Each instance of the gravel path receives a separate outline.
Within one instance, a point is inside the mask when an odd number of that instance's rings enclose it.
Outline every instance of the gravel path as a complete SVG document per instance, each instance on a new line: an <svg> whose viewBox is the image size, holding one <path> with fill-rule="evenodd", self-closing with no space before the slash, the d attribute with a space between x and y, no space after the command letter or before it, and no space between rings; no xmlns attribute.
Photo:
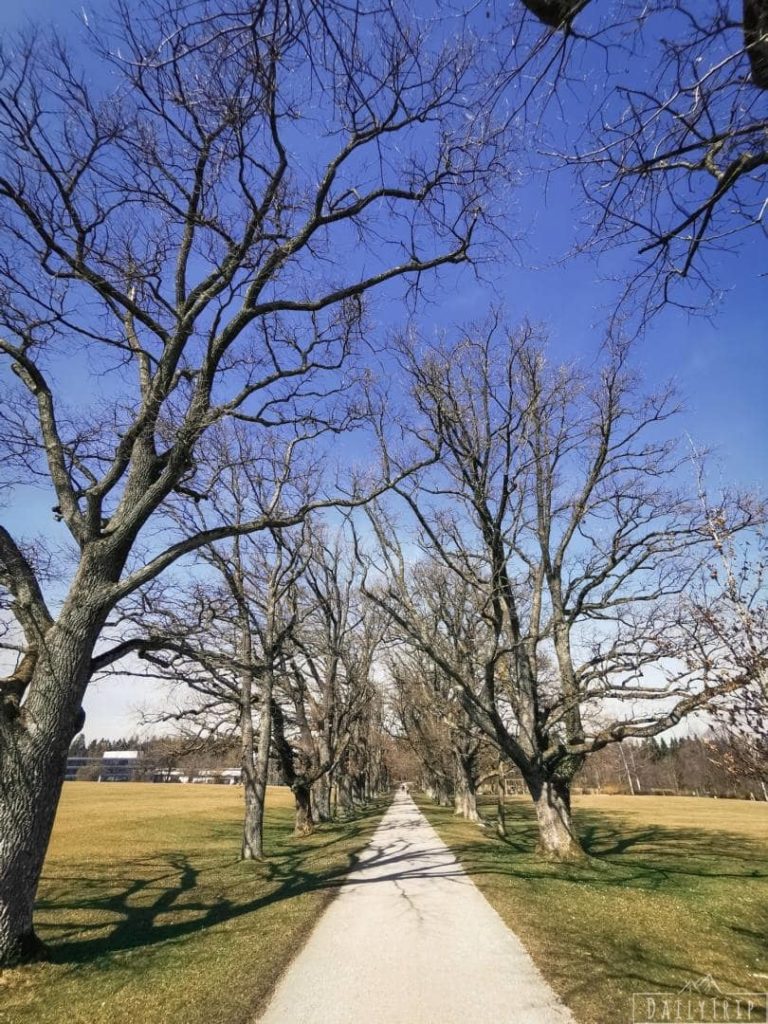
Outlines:
<svg viewBox="0 0 768 1024"><path fill-rule="evenodd" d="M412 800L406 794L398 794L357 865L279 984L260 1024L507 1024L573 1024L571 1016L541 976L518 938L510 931L480 893Z"/></svg>

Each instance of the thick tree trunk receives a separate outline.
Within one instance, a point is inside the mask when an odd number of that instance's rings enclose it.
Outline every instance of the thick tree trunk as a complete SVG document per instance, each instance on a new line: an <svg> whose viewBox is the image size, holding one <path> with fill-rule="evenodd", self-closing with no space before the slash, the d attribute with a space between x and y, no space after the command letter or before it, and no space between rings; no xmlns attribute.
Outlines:
<svg viewBox="0 0 768 1024"><path fill-rule="evenodd" d="M312 811L310 787L307 783L296 781L293 786L296 808L295 831L294 835L301 836L305 836L311 834L314 830L314 820Z"/></svg>
<svg viewBox="0 0 768 1024"><path fill-rule="evenodd" d="M455 814L462 816L473 822L479 822L480 818L477 807L476 782L474 772L473 759L456 754L456 784L454 798Z"/></svg>
<svg viewBox="0 0 768 1024"><path fill-rule="evenodd" d="M271 683L265 680L257 751L253 751L253 726L249 709L249 721L243 735L243 782L245 794L246 810L243 826L243 845L241 854L242 860L264 860L264 804L266 797L266 785L269 772L269 745L271 741L271 717L266 713L271 697Z"/></svg>
<svg viewBox="0 0 768 1024"><path fill-rule="evenodd" d="M451 794L448 786L444 780L438 779L435 783L433 789L433 800L440 806L446 807L451 805Z"/></svg>
<svg viewBox="0 0 768 1024"><path fill-rule="evenodd" d="M27 693L27 701L20 706L0 701L0 967L42 957L44 950L35 935L32 918L34 902L62 788L68 751L72 738L82 727L82 697L90 678L93 650L107 612L95 603L82 591L69 597L56 624L47 633Z"/></svg>
<svg viewBox="0 0 768 1024"><path fill-rule="evenodd" d="M354 803L353 784L351 778L346 774L341 774L338 779L338 806L340 813L346 816L350 816L354 811Z"/></svg>
<svg viewBox="0 0 768 1024"><path fill-rule="evenodd" d="M262 695L262 712L260 722L257 751L253 749L254 734L250 705L247 711L247 721L243 722L242 738L243 758L243 774L245 809L241 855L242 860L260 860L264 858L263 832L264 828L264 810L269 768L269 756L271 741L271 729L272 719L268 711L272 700L273 681L270 673L266 673Z"/></svg>
<svg viewBox="0 0 768 1024"><path fill-rule="evenodd" d="M325 822L331 820L331 780L329 774L327 773L319 777L313 784L311 788L311 792L313 816L316 821Z"/></svg>
<svg viewBox="0 0 768 1024"><path fill-rule="evenodd" d="M294 794L296 812L294 834L298 836L306 835L314 831L310 786L303 776L297 775L293 762L293 751L285 736L283 712L274 697L269 704L273 733L275 750L282 769L284 778Z"/></svg>
<svg viewBox="0 0 768 1024"><path fill-rule="evenodd" d="M260 860L264 858L263 837L263 796L261 800L253 776L250 779L244 774L244 795L245 807L241 853L241 860Z"/></svg>
<svg viewBox="0 0 768 1024"><path fill-rule="evenodd" d="M37 888L45 857L63 781L66 757L56 756L44 749L37 749L16 733L17 744L3 743L0 759L0 775L2 782L0 801L0 967L35 960L44 956L45 950L35 935L33 924L33 910ZM9 732L3 728L3 741Z"/></svg>
<svg viewBox="0 0 768 1024"><path fill-rule="evenodd" d="M352 789L353 802L359 805L363 805L365 802L365 781L364 776L358 774L354 779Z"/></svg>
<svg viewBox="0 0 768 1024"><path fill-rule="evenodd" d="M570 861L583 859L586 855L573 827L570 797L570 781L557 777L534 776L525 780L535 805L539 836L538 848L541 853L554 860Z"/></svg>

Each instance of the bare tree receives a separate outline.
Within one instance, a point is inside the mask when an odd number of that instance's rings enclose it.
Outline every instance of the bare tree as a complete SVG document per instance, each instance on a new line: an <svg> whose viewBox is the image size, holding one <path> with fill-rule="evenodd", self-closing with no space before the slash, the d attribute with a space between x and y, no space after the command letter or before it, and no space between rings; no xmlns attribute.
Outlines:
<svg viewBox="0 0 768 1024"><path fill-rule="evenodd" d="M471 718L453 698L451 681L436 663L419 651L405 649L390 657L389 672L395 692L395 704L400 724L415 753L419 758L430 781L429 786L439 803L445 803L448 793L453 792L455 813L477 823L480 819L477 806L477 789L480 781L482 734Z"/></svg>
<svg viewBox="0 0 768 1024"><path fill-rule="evenodd" d="M470 33L459 38L386 2L370 12L360 4L143 0L138 5L116 0L113 20L91 32L88 71L58 36L35 31L6 43L0 56L0 348L17 379L6 396L10 423L2 456L10 484L35 478L55 492L54 509L75 546L75 567L59 591L48 594L25 547L5 529L0 530L0 571L19 630L20 664L2 684L0 832L0 964L40 955L31 922L34 897L57 806L69 742L82 724L81 702L94 668L94 647L114 606L189 552L232 535L297 523L310 507L290 489L290 466L298 444L355 419L352 353L365 326L364 294L399 278L418 291L426 271L466 261L491 219L494 192L506 178L507 127L493 120L484 97L497 87L480 41ZM180 540L162 513L169 500L208 498L195 461L199 441L212 425L228 418L240 421L269 465L283 465L268 509L236 526L226 522ZM74 395L61 361L73 372L94 373L95 399Z"/></svg>
<svg viewBox="0 0 768 1024"><path fill-rule="evenodd" d="M419 762L422 786L439 806L448 806L455 795L454 763L447 724L435 711L434 705L417 681L394 668L392 676L394 690L392 700L397 722L398 735L402 736Z"/></svg>
<svg viewBox="0 0 768 1024"><path fill-rule="evenodd" d="M543 851L561 858L582 856L570 815L570 783L589 753L626 737L654 736L719 696L742 689L751 677L741 668L723 661L705 666L689 657L695 638L684 595L711 554L710 521L715 513L726 537L762 516L761 506L745 498L724 496L715 508L702 506L694 488L687 496L681 481L687 459L667 433L675 407L670 391L643 396L621 346L591 374L573 367L549 367L531 328L509 333L493 322L486 332L472 331L455 344L403 348L418 415L413 431L440 462L397 491L416 527L407 541L381 505L368 511L376 542L367 556L366 594L387 612L407 643L430 657L451 681L463 709L521 772L535 804ZM413 543L422 553L421 562L405 556Z"/></svg>
<svg viewBox="0 0 768 1024"><path fill-rule="evenodd" d="M626 252L617 319L619 326L631 315L641 323L669 302L691 310L708 303L724 284L709 258L714 251L737 251L742 233L765 233L765 187L768 176L768 121L764 95L768 84L768 4L763 0L634 0L613 6L584 0L520 0L505 9L505 25L516 42L507 60L512 100L525 112L529 125L540 127L540 149L574 170L583 189L590 243L597 251L619 249Z"/></svg>
<svg viewBox="0 0 768 1024"><path fill-rule="evenodd" d="M235 536L197 548L194 562L187 566L189 582L174 581L171 588L159 581L139 589L130 601L122 603L102 642L107 644L106 660L109 672L117 659L137 652L151 675L177 684L182 696L180 705L156 712L154 721L188 723L206 738L223 732L238 737L245 805L241 858L263 858L263 820L271 738L271 706L280 657L297 622L296 584L306 569L310 551L305 541L306 526L266 530L250 534L238 532L243 523L268 507L274 484L248 435L240 426L234 429L217 428L207 436L198 456L199 473L205 472L206 501L177 502L166 509L181 538L195 538L218 526L229 524ZM308 504L314 491L313 475L294 458L291 463L291 487Z"/></svg>
<svg viewBox="0 0 768 1024"><path fill-rule="evenodd" d="M392 780L391 775L392 766L388 756L391 750L387 730L386 704L381 688L374 679L376 662L374 656L367 671L369 690L352 724L350 739L333 774L334 788L334 810L346 816L352 815L358 807L364 806L369 801L387 792ZM376 635L380 637L380 630L377 626Z"/></svg>
<svg viewBox="0 0 768 1024"><path fill-rule="evenodd" d="M332 539L326 530L316 526L310 542L311 554L299 589L297 623L291 631L273 701L273 721L276 733L275 744L284 775L295 795L297 808L296 832L300 834L311 831L316 820L327 820L332 816L331 797L334 775L350 761L344 759L354 738L358 755L364 751L360 726L365 723L376 692L372 678L373 661L380 639L380 614L360 601L356 566L345 556L341 533Z"/></svg>
<svg viewBox="0 0 768 1024"><path fill-rule="evenodd" d="M733 672L741 672L750 680L747 686L715 703L712 710L717 728L711 748L713 760L734 776L759 784L763 797L768 800L768 589L767 569L768 539L762 528L735 539L728 536L716 510L707 510L713 556L707 572L688 596L689 616L698 641L691 655L706 673L714 665L728 664Z"/></svg>
<svg viewBox="0 0 768 1024"><path fill-rule="evenodd" d="M271 706L281 654L296 623L295 585L304 568L302 543L278 530L253 536L237 537L199 550L198 562L214 571L190 587L177 586L170 597L166 588L154 587L140 593L120 622L131 621L137 635L122 642L125 653L136 651L147 669L140 674L172 685L179 695L179 701L150 715L150 721L182 725L205 742L216 736L233 736L239 746L244 799L241 859L251 860L264 858L263 823L271 744Z"/></svg>
<svg viewBox="0 0 768 1024"><path fill-rule="evenodd" d="M768 121L765 108L766 78L759 54L768 47L766 11L761 0L744 3L744 24L732 0L718 0L703 6L694 2L678 2L671 22L667 4L657 3L642 15L654 51L650 74L625 83L596 112L590 128L590 139L575 158L588 200L601 210L594 234L601 247L628 244L636 248L641 259L638 273L629 278L623 298L624 307L642 298L644 315L671 301L691 305L694 293L679 288L688 279L710 293L721 285L708 268L707 253L719 249L733 249L739 233L755 230L764 232L765 184L768 179ZM764 7L762 30L755 33L757 8Z"/></svg>

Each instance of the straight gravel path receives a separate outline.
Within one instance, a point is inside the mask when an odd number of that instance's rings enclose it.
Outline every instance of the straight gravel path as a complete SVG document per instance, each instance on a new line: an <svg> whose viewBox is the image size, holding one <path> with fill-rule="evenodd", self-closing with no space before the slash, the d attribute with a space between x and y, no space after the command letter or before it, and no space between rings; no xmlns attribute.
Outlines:
<svg viewBox="0 0 768 1024"><path fill-rule="evenodd" d="M409 796L399 793L355 868L279 984L260 1024L518 1024L574 1024L571 1016L541 976L520 941L493 910Z"/></svg>

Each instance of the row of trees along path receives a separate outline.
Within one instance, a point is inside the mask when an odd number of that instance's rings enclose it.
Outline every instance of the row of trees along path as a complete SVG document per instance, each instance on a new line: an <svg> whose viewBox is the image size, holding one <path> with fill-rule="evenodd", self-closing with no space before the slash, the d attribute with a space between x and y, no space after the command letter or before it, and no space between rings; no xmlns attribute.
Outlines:
<svg viewBox="0 0 768 1024"><path fill-rule="evenodd" d="M260 855L259 815L270 736L308 824L307 789L325 814L329 772L345 760L347 780L365 773L371 654L380 636L406 658L428 658L468 771L479 733L518 767L536 804L544 848L561 856L579 854L569 812L569 782L589 752L627 736L648 736L713 698L765 680L760 644L733 642L727 601L702 652L702 615L684 618L674 598L691 589L703 543L722 547L756 516L738 497L711 504L663 486L674 453L656 437L670 410L664 395L635 401L620 344L592 383L547 370L526 331L495 344L476 337L453 354L401 355L415 402L410 433L379 396L372 373L370 296L377 291L416 305L430 276L508 251L508 192L519 179L521 123L548 131L547 111L578 47L586 60L616 52L626 68L626 21L605 24L590 3L515 2L498 22L475 9L417 18L396 4L322 3L119 0L73 48L54 32L26 31L0 51L0 351L11 371L3 403L2 470L11 489L38 481L54 493L50 542L0 526L4 645L16 661L0 684L0 965L41 956L32 909L61 790L69 744L83 726L83 697L93 677L139 651L163 675L185 660L204 689L215 676L233 693L249 802L242 855ZM702 264L699 254L727 233L727 211L751 226L766 158L754 98L765 89L765 2L748 0L742 22L683 19L683 49L652 32L653 60L633 51L633 74L661 68L650 91L629 92L630 118L593 110L594 126L614 125L609 146L571 148L589 194L601 204L602 243L648 241L646 272L662 302ZM171 627L187 610L163 606L157 587L180 560L220 593L208 611L231 622L230 639L174 645ZM372 545L353 544L354 558L334 581L333 535L302 545L289 534L325 507L348 510L367 504ZM389 517L388 492L418 524L419 561L410 563ZM596 706L657 697L674 704L653 718L594 715ZM329 453L358 430L376 456L364 471ZM639 676L660 658L675 669L654 694ZM336 616L358 613L360 595L369 602L351 645ZM169 636L138 636L136 602ZM694 148L697 159L671 160L653 132L658 125L677 155ZM675 70L681 77L675 103L657 104ZM659 2L634 13L639 26L668 6ZM299 598L292 578L310 552ZM684 632L692 620L691 657L683 659ZM240 540L264 537L261 549L244 551ZM721 40L733 49L731 61L718 58ZM243 487L243 502L216 499ZM699 104L693 128L685 103ZM650 118L638 97L659 108Z"/></svg>

